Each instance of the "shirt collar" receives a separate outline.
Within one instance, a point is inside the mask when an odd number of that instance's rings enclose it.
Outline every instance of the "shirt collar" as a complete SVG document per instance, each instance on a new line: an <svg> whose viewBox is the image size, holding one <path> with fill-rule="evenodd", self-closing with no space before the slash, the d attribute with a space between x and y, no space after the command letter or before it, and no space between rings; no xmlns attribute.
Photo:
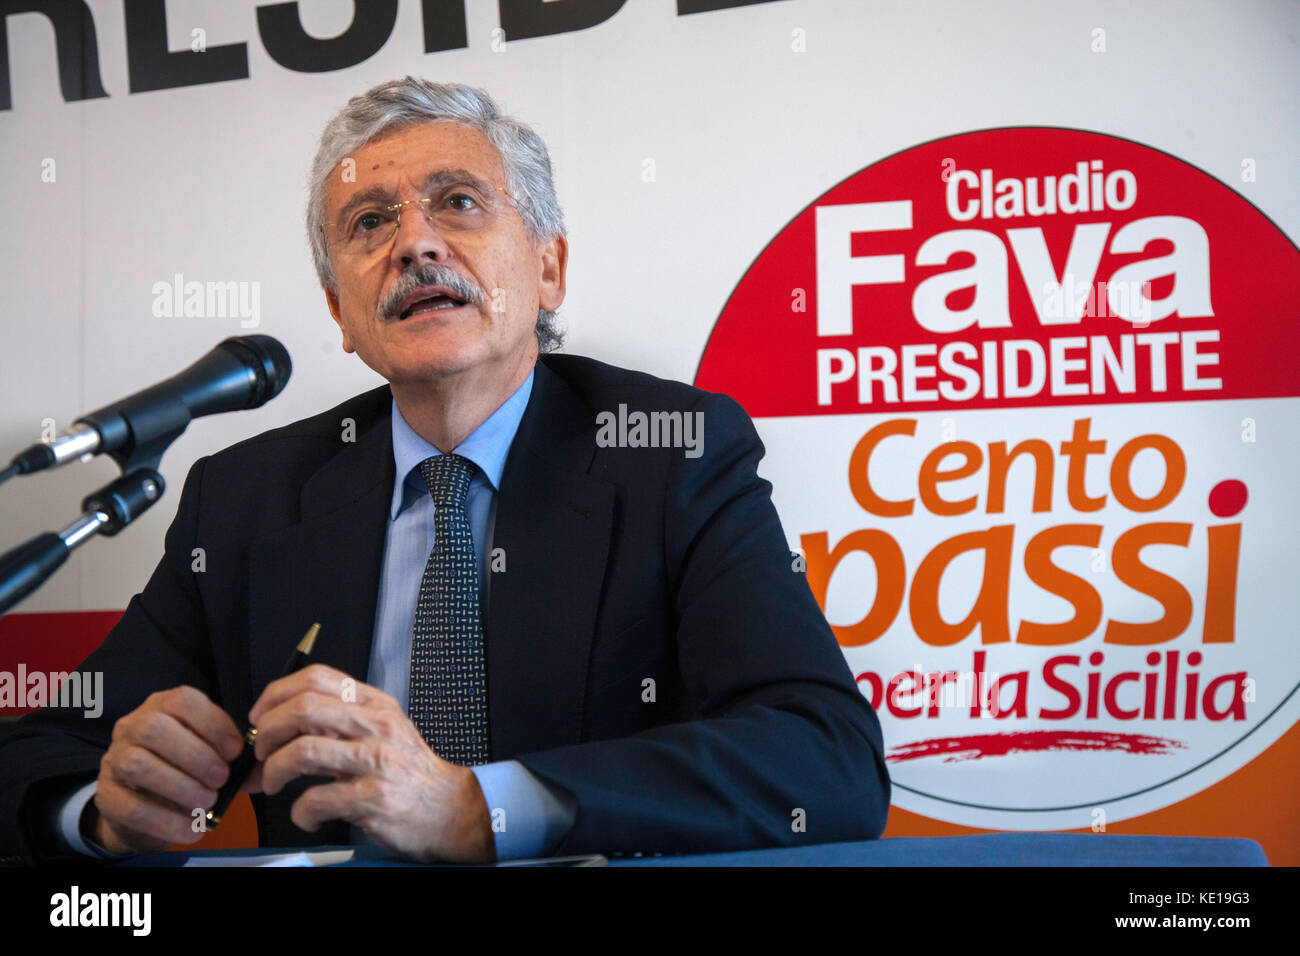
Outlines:
<svg viewBox="0 0 1300 956"><path fill-rule="evenodd" d="M526 380L500 407L471 433L453 452L473 462L494 491L498 490L507 454L528 402L534 379L534 371L530 371ZM441 454L439 450L415 432L403 418L394 398L392 409L392 441L396 475L389 517L395 521L401 511L420 495L429 493L418 471L418 465L427 458Z"/></svg>

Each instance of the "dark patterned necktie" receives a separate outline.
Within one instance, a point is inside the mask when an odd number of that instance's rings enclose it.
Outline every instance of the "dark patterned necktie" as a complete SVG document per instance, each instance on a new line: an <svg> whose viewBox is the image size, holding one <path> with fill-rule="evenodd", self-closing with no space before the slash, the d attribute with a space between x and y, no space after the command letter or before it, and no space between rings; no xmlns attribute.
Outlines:
<svg viewBox="0 0 1300 956"><path fill-rule="evenodd" d="M427 743L440 757L453 763L471 766L488 762L489 756L485 660L480 619L478 570L466 507L466 498L475 467L471 461L452 453L426 459L418 466L434 502L435 541L422 578L413 629L409 701L409 715Z"/></svg>

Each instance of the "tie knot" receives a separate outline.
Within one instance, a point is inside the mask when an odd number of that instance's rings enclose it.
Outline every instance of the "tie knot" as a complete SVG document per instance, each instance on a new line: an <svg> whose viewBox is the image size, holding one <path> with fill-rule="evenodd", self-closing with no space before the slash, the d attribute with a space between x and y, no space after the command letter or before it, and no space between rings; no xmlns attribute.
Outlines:
<svg viewBox="0 0 1300 956"><path fill-rule="evenodd" d="M436 507L463 507L475 468L473 463L464 457L453 454L443 454L426 459L420 463L419 469Z"/></svg>

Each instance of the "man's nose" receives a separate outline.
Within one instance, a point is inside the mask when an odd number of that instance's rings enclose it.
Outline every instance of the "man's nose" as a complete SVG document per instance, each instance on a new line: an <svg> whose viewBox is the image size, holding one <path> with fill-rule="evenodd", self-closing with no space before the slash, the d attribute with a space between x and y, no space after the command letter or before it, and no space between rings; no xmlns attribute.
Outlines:
<svg viewBox="0 0 1300 956"><path fill-rule="evenodd" d="M399 267L405 267L426 258L443 263L452 257L452 251L443 233L426 216L422 204L412 203L401 209L396 233L393 241L391 255Z"/></svg>

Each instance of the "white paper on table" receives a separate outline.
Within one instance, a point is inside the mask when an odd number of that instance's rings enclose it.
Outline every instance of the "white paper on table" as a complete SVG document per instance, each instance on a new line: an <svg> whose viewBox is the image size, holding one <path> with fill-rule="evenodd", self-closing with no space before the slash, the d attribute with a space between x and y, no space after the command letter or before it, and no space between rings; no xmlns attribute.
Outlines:
<svg viewBox="0 0 1300 956"><path fill-rule="evenodd" d="M186 861L182 866L189 867L304 867L325 866L345 862L353 858L354 850L343 850L250 855L240 856L216 856L194 857Z"/></svg>

